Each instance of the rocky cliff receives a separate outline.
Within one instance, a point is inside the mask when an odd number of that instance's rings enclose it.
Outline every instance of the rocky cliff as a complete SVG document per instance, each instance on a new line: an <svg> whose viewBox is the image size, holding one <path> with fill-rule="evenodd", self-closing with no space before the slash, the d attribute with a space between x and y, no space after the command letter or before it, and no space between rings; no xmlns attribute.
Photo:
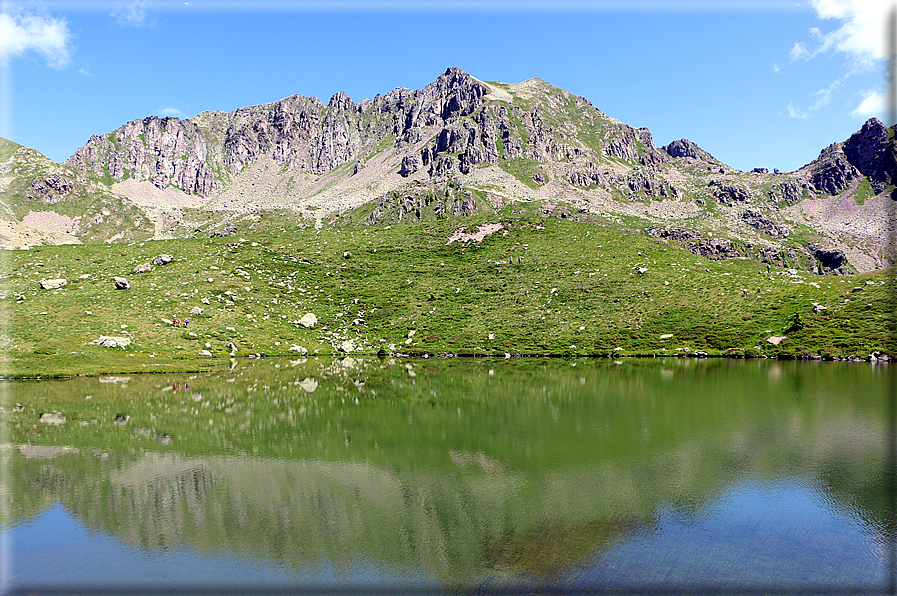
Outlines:
<svg viewBox="0 0 897 596"><path fill-rule="evenodd" d="M632 127L607 116L586 100L534 78L517 84L481 81L454 67L420 90L398 89L357 103L339 92L327 102L299 95L230 112L204 112L188 119L152 117L127 123L115 131L95 136L52 174L32 176L6 195L9 203L52 202L75 188L92 188L130 204L152 223L143 227L158 236L214 232L229 221L252 212L285 209L320 225L336 216L359 225L492 213L510 205L551 205L536 211L545 215L570 214L580 220L618 226L627 217L627 229L652 230L657 237L718 258L782 255L776 262L825 272L875 269L891 263L888 240L894 229L890 211L897 174L894 131L873 118L848 139L825 148L817 159L795 172L737 171L685 138L657 148L649 129ZM837 267L824 266L816 251L836 251L845 258ZM662 230L685 230L691 235L658 233Z"/></svg>

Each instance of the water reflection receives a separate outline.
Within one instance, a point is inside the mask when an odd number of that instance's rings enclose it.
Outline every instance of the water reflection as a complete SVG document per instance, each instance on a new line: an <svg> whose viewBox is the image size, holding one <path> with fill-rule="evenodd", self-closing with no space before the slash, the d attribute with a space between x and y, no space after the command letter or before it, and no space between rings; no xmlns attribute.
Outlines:
<svg viewBox="0 0 897 596"><path fill-rule="evenodd" d="M4 541L15 540L13 585L32 590L46 579L46 552L58 554L56 584L164 585L161 574L133 574L130 567L178 566L178 577L213 583L218 572L203 571L206 556L236 563L221 579L238 583L247 577L269 585L467 587L633 587L670 588L770 586L881 589L886 580L894 518L886 477L887 371L849 364L752 361L574 361L397 361L349 358L241 363L206 375L84 379L9 385L15 398L4 410L10 444L6 449L10 519L5 520ZM78 557L91 557L97 542L106 541L108 565L77 563ZM67 531L82 548L69 549L57 539ZM46 412L62 415L66 423L41 423ZM94 576L72 571L81 568L95 569Z"/></svg>

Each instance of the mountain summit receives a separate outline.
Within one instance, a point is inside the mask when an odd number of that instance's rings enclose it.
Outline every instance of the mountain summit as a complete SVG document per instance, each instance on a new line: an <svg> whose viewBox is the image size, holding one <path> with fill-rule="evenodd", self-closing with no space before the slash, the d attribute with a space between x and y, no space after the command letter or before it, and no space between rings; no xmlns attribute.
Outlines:
<svg viewBox="0 0 897 596"><path fill-rule="evenodd" d="M848 140L826 147L815 161L794 172L737 171L685 138L657 149L648 128L633 128L603 113L586 100L535 78L516 84L481 81L453 66L422 90L397 89L357 103L340 91L326 103L314 97L295 96L230 112L204 112L188 119L149 117L93 137L62 165L8 142L0 146L2 198L8 209L2 230L7 246L45 242L80 242L219 233L256 214L271 212L314 224L373 225L496 212L526 206L550 217L565 217L647 233L716 259L744 257L826 273L847 273L885 267L889 262L890 211L897 173L894 131L873 118Z"/></svg>

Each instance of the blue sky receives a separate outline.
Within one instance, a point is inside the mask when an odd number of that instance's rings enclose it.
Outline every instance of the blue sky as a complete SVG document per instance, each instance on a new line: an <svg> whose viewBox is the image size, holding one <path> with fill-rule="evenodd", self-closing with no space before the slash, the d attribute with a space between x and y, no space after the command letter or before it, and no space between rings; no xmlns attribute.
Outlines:
<svg viewBox="0 0 897 596"><path fill-rule="evenodd" d="M158 114L187 118L205 110L232 110L300 94L325 100L342 89L356 102L400 86L418 90L437 78L448 66L457 66L479 79L516 83L535 76L590 100L596 108L630 125L650 128L657 147L683 137L690 139L722 161L744 171L758 166L792 171L813 160L826 145L845 140L873 115L883 120L884 21L892 0L689 0L434 1L386 0L282 1L190 0L0 2L0 134L62 162L93 135L109 132L132 120Z"/></svg>

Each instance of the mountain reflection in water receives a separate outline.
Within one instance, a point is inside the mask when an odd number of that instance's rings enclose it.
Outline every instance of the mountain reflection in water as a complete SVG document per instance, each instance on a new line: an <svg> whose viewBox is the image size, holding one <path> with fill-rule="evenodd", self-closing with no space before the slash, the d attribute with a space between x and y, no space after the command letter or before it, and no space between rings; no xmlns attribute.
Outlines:
<svg viewBox="0 0 897 596"><path fill-rule="evenodd" d="M167 574L134 573L135 565L80 565L78 557L90 558L95 540L114 541L124 554L103 557L142 557L142 568L177 565L179 581L239 585L250 576L257 585L354 588L411 587L442 590L647 588L669 589L885 589L893 550L894 510L887 490L888 369L853 364L714 360L575 360L389 360L348 358L239 363L230 370L191 376L145 376L6 383L7 518L2 536L13 557L5 588L22 591L83 586L165 586ZM83 531L83 550L57 544L58 507ZM56 569L100 568L89 576L47 573L55 553L59 553ZM208 572L207 556L234 561L229 571ZM39 422L47 412L65 415L64 425Z"/></svg>

